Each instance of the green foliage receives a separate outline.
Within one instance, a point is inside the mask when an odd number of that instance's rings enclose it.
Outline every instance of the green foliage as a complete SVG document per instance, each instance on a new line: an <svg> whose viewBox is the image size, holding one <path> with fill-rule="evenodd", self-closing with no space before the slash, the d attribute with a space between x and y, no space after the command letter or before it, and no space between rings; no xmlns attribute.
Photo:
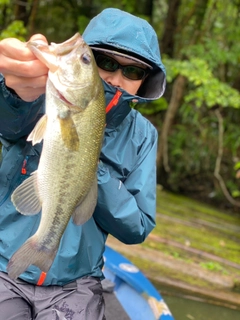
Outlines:
<svg viewBox="0 0 240 320"><path fill-rule="evenodd" d="M10 0L0 0L0 7L7 5L10 3Z"/></svg>
<svg viewBox="0 0 240 320"><path fill-rule="evenodd" d="M206 176L209 181L215 166L215 159L217 151L217 134L218 136L216 119L213 117L209 118L206 111L200 114L197 109L187 104L184 104L181 109L180 113L172 130L168 140L169 148L169 162L171 170L171 173L168 178L168 184L172 190L179 192L182 189L190 191L198 187L201 189L201 183L204 183ZM197 183L198 186L193 187L192 183ZM206 193L211 191L206 188Z"/></svg>
<svg viewBox="0 0 240 320"><path fill-rule="evenodd" d="M186 48L183 51L184 54L189 57L192 56L201 58L205 60L210 66L213 70L214 70L219 67L219 64L221 64L229 62L233 64L233 65L237 65L238 63L238 56L236 51L237 47L237 46L231 49L233 50L219 50L219 45L220 45L217 39L211 38L212 39L206 38L208 39L204 39L204 44L196 44Z"/></svg>
<svg viewBox="0 0 240 320"><path fill-rule="evenodd" d="M168 105L168 104L165 98L161 98L161 99L154 101L150 102L152 103L137 104L135 108L144 115L147 116L153 115L157 113L167 109Z"/></svg>
<svg viewBox="0 0 240 320"><path fill-rule="evenodd" d="M227 270L220 265L219 263L215 262L201 262L200 265L204 268L211 271L216 272L220 272L224 274L228 274Z"/></svg>
<svg viewBox="0 0 240 320"><path fill-rule="evenodd" d="M187 93L184 98L186 103L193 102L197 107L206 106L210 108L216 106L240 108L240 93L229 85L221 81L213 75L212 71L206 60L198 58L191 58L188 60L177 60L165 58L164 63L166 67L167 73L167 81L170 82L179 74L184 75L188 80L190 85Z"/></svg>
<svg viewBox="0 0 240 320"><path fill-rule="evenodd" d="M8 38L13 37L17 38L20 40L25 41L25 37L27 33L27 31L23 24L23 22L18 20L15 20L4 30L0 33L0 40L5 39L3 38Z"/></svg>
<svg viewBox="0 0 240 320"><path fill-rule="evenodd" d="M81 35L83 33L89 22L89 18L83 15L79 15L81 16L78 16L77 21L78 29Z"/></svg>
<svg viewBox="0 0 240 320"><path fill-rule="evenodd" d="M213 173L215 169L216 161L216 156L218 153L218 122L214 112L208 110L208 108L198 108L188 103L184 103L179 111L179 113L168 139L169 164L171 169L167 182L170 189L178 192L182 190L189 193L193 194L200 191L205 197L213 192L215 185L213 179ZM240 149L239 122L239 110L231 109L233 113L225 118L224 125L224 130L223 145L224 155L222 160L221 171L227 187L232 197L239 197L240 182L236 175L236 171L240 167L239 163L239 159L237 155ZM220 195L216 189L213 194L216 201Z"/></svg>

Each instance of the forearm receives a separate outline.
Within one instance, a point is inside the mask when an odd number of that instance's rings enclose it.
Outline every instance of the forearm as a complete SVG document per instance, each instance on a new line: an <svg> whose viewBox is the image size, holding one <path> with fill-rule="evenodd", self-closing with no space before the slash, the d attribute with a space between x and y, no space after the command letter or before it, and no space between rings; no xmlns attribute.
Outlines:
<svg viewBox="0 0 240 320"><path fill-rule="evenodd" d="M11 140L16 140L30 133L42 113L44 100L44 96L42 96L33 102L25 102L18 97L7 89L5 85L3 76L0 73L0 135L6 139Z"/></svg>
<svg viewBox="0 0 240 320"><path fill-rule="evenodd" d="M98 202L94 216L96 221L106 232L111 234L124 243L131 244L140 243L144 241L147 236L155 226L156 195L156 183L154 177L154 167L150 179L145 185L139 186L131 193L121 181L115 178L111 177L109 171L104 165L100 165L98 172L98 178L99 182L98 187Z"/></svg>

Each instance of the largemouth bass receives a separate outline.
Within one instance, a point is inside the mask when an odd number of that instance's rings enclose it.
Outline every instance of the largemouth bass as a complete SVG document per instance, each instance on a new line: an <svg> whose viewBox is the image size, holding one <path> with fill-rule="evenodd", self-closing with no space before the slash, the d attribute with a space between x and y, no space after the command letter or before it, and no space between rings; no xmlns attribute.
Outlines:
<svg viewBox="0 0 240 320"><path fill-rule="evenodd" d="M70 39L60 44L51 43L49 46L38 41L28 42L28 46L36 56L40 60L48 66L49 70L46 88L46 113L38 122L28 138L34 144L39 143L43 138L43 147L38 169L15 190L12 195L12 201L18 211L24 215L35 215L42 210L40 223L36 233L27 240L13 255L8 263L7 270L10 278L15 279L31 265L37 266L44 272L48 272L52 264L58 249L61 238L71 217L76 225L84 224L92 215L96 205L97 197L97 180L96 173L105 125L105 99L103 86L98 71L93 54L78 32L77 34Z"/></svg>

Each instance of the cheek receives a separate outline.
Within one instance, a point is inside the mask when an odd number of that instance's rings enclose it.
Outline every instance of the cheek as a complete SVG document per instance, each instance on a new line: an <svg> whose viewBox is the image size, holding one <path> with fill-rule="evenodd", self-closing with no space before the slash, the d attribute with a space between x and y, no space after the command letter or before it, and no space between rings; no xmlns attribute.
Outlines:
<svg viewBox="0 0 240 320"><path fill-rule="evenodd" d="M131 80L126 82L129 82L127 83L126 83L126 87L128 88L124 88L127 92L133 95L135 95L140 87L142 83L142 80L136 81Z"/></svg>
<svg viewBox="0 0 240 320"><path fill-rule="evenodd" d="M106 80L106 78L108 74L109 73L107 73L103 70L99 68L98 69L100 77L104 80Z"/></svg>

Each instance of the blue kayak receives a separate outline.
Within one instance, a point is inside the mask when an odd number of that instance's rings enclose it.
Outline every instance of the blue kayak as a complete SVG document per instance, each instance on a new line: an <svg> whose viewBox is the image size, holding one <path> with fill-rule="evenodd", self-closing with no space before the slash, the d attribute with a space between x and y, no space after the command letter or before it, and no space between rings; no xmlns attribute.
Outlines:
<svg viewBox="0 0 240 320"><path fill-rule="evenodd" d="M123 256L108 246L107 245L104 253L105 265L103 271L107 281L113 286L113 291L118 300L130 319L135 320L174 320L172 315L162 297L155 287L153 285L136 266Z"/></svg>

